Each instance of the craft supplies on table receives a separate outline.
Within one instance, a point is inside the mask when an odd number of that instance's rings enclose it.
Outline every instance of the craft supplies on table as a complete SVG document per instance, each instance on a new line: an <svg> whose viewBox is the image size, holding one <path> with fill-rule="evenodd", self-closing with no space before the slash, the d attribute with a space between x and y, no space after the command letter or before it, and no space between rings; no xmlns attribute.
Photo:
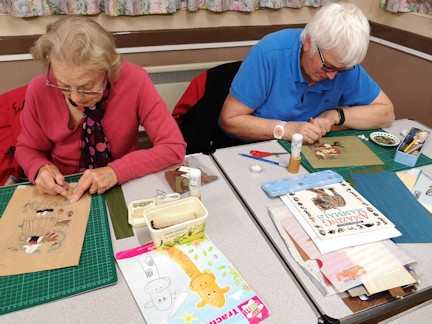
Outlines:
<svg viewBox="0 0 432 324"><path fill-rule="evenodd" d="M343 180L342 176L333 171L329 170L326 170L317 172L298 176L274 181L263 183L261 188L271 196L275 197L286 194L315 187L322 186L339 182Z"/></svg>
<svg viewBox="0 0 432 324"><path fill-rule="evenodd" d="M415 166L420 155L427 143L430 137L430 132L413 127L409 132L404 139L400 144L395 152L394 161L411 167Z"/></svg>
<svg viewBox="0 0 432 324"><path fill-rule="evenodd" d="M111 240L109 224L104 196L95 194L91 199L91 208L79 264L78 266L3 277L0 277L0 315L38 305L116 283L117 279L116 269ZM2 215L16 186L0 187L0 213ZM68 182L77 182L80 176L65 177Z"/></svg>
<svg viewBox="0 0 432 324"><path fill-rule="evenodd" d="M207 210L199 199L195 197L189 197L165 204L152 207L144 210L143 217L148 228L151 237L157 249L162 250L180 244L186 243L192 240L203 237L208 214Z"/></svg>
<svg viewBox="0 0 432 324"><path fill-rule="evenodd" d="M303 141L303 135L298 133L294 133L292 137L292 144L291 148L292 148L288 167L288 171L291 173L298 173L300 167L301 159L301 153Z"/></svg>
<svg viewBox="0 0 432 324"><path fill-rule="evenodd" d="M288 165L283 163L266 159L252 156L253 155L242 154L244 153L239 153L239 155L250 158L254 159L268 163L269 163L280 166L287 168L288 166Z"/></svg>
<svg viewBox="0 0 432 324"><path fill-rule="evenodd" d="M377 145L371 141L365 141L364 144L368 146L376 156L378 156L380 160L384 162L383 168L387 171L393 171L393 172L405 170L410 168L409 166L395 162L394 158L396 147L385 147ZM309 161L305 157L303 151L301 164L307 171L312 173L329 169L334 171L343 176L346 181L350 178L350 173L363 169L370 168L370 165L352 166L339 167L317 168L313 167ZM384 132L382 129L372 130L354 130L350 129L336 132L328 133L323 139L328 137L351 136L366 135L364 136L369 137L371 133L378 131ZM416 163L416 167L432 164L432 159L421 153ZM277 142L289 152L291 151L291 142L280 140Z"/></svg>

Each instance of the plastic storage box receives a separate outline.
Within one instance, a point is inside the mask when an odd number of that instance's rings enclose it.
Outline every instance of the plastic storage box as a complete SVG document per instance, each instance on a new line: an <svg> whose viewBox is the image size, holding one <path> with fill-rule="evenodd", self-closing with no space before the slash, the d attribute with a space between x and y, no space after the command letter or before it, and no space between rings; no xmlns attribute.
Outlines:
<svg viewBox="0 0 432 324"><path fill-rule="evenodd" d="M414 167L418 159L424 148L427 144L430 138L430 132L428 131L413 127L403 141L399 145L397 149L394 157L394 161L409 166Z"/></svg>
<svg viewBox="0 0 432 324"><path fill-rule="evenodd" d="M150 235L155 245L158 250L163 250L173 246L186 243L204 236L205 226L208 213L201 201L195 197L190 197L150 208L144 210L144 218L150 233Z"/></svg>

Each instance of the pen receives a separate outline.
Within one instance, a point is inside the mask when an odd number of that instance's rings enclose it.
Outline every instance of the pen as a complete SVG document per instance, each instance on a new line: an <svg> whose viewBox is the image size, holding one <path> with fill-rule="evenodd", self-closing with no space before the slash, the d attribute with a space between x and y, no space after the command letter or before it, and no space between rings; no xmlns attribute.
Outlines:
<svg viewBox="0 0 432 324"><path fill-rule="evenodd" d="M414 137L414 138L404 150L404 152L407 152L415 142L417 139L417 137Z"/></svg>
<svg viewBox="0 0 432 324"><path fill-rule="evenodd" d="M239 155L246 157L247 157L258 160L273 164L281 166L286 168L287 166L288 168L288 165L283 163L281 163L274 161L269 160L257 157L253 157L255 156L239 153Z"/></svg>
<svg viewBox="0 0 432 324"><path fill-rule="evenodd" d="M314 121L312 117L310 117L310 123L314 125L315 125ZM320 142L321 144L320 139L317 140L319 144Z"/></svg>
<svg viewBox="0 0 432 324"><path fill-rule="evenodd" d="M48 164L45 164L46 169L51 173L54 179L55 182L56 180L56 176L55 174Z"/></svg>

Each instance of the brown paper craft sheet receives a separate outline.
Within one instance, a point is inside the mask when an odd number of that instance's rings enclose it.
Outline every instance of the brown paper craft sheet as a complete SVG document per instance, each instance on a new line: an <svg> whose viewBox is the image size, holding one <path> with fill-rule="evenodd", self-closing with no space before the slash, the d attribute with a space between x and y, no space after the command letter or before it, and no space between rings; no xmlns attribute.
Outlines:
<svg viewBox="0 0 432 324"><path fill-rule="evenodd" d="M165 176L170 186L174 192L182 194L189 191L189 179L181 175L187 174L179 170L180 166L169 169L169 170L165 172ZM214 175L208 175L205 171L201 170L201 184L204 185L218 179L218 177ZM188 166L187 162L184 166Z"/></svg>
<svg viewBox="0 0 432 324"><path fill-rule="evenodd" d="M70 204L69 199L59 195L55 196L40 194L35 186L23 186L16 189L0 220L0 276L5 276L60 268L78 265L90 211L91 197L88 193L84 194L77 203ZM68 196L70 198L73 188L69 188Z"/></svg>
<svg viewBox="0 0 432 324"><path fill-rule="evenodd" d="M382 165L384 164L357 136L343 136L339 137L323 137L320 144L319 142L309 145L303 145L302 152L313 168L329 168L354 166L377 165Z"/></svg>
<svg viewBox="0 0 432 324"><path fill-rule="evenodd" d="M391 292L387 291L380 296L373 299L367 300L362 300L357 297L346 297L342 298L343 301L352 312L357 312L371 307L385 303L391 301L395 299L390 293ZM405 295L413 292L417 289L414 287L401 288Z"/></svg>

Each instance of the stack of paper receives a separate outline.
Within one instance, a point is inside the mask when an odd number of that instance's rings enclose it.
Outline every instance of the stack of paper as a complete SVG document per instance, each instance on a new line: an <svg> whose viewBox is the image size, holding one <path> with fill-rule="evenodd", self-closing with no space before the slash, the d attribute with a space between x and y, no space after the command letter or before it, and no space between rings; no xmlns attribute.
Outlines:
<svg viewBox="0 0 432 324"><path fill-rule="evenodd" d="M414 272L415 260L401 249L390 239L402 235L391 221L367 200L347 182L343 181L337 183L296 192L281 196L283 204L268 206L269 212L277 228L293 257L324 295L330 295L336 293L343 293L347 296L357 296L364 300L376 296L376 294L388 291L394 296L406 294L402 288L414 285L418 281Z"/></svg>

